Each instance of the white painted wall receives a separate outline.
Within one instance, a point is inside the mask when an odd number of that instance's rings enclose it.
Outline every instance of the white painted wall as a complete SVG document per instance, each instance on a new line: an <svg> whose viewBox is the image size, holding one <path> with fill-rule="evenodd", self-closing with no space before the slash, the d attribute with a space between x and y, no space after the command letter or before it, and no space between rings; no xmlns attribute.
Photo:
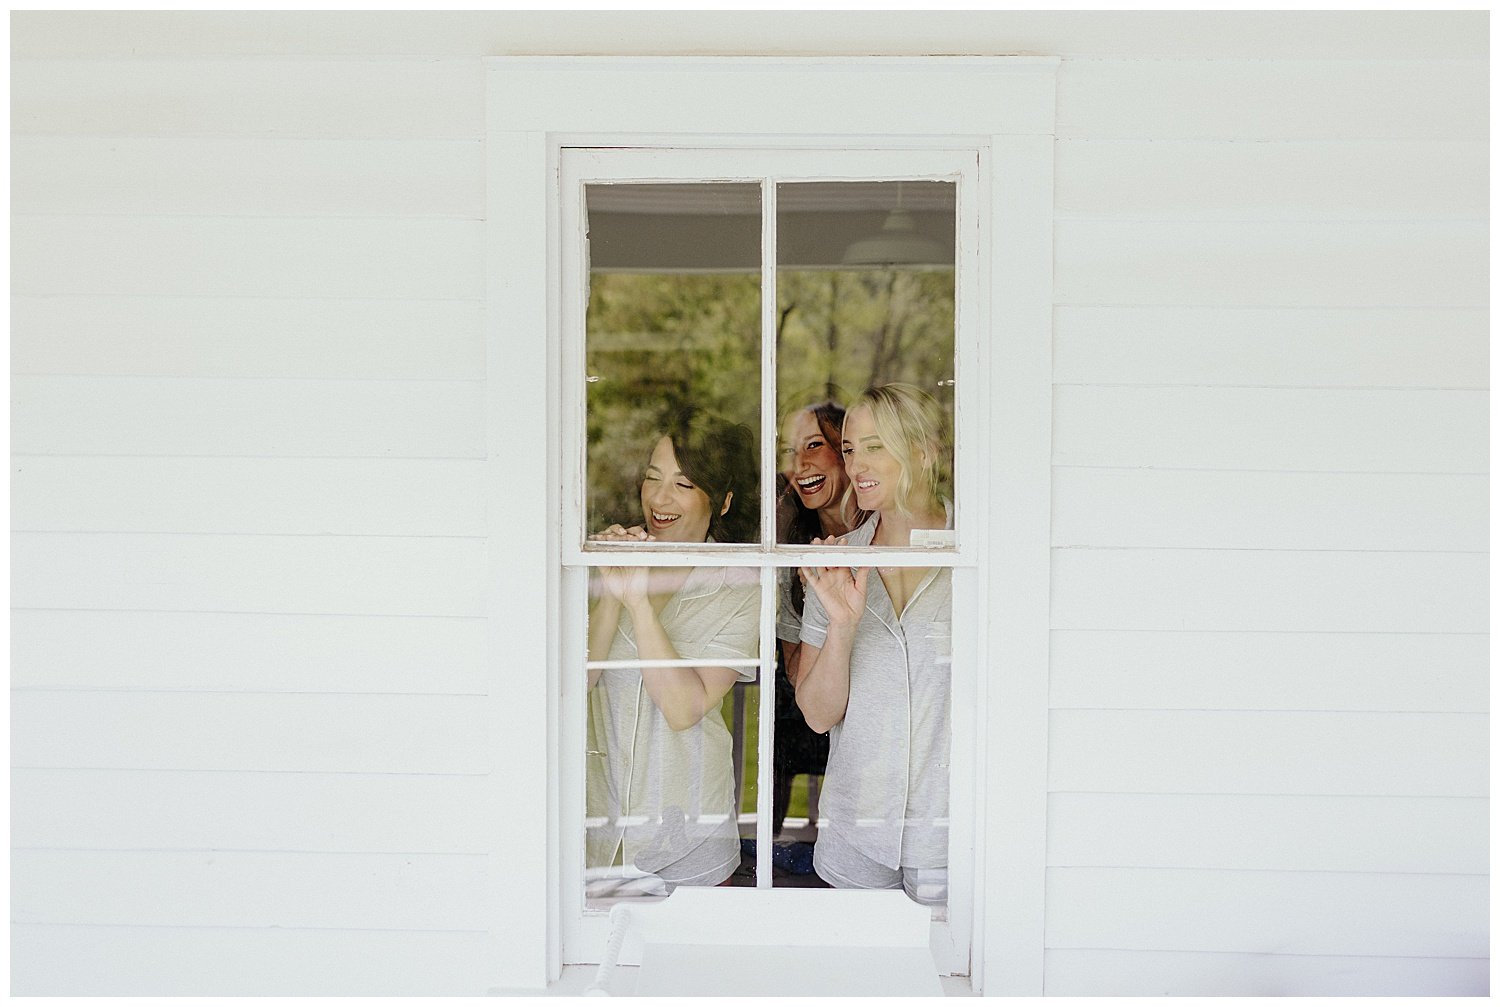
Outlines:
<svg viewBox="0 0 1500 1007"><path fill-rule="evenodd" d="M1476 993L1487 989L1486 15L883 13L566 14L13 14L13 990L18 993L471 993L539 975L541 942L498 950L488 934L539 923L507 919L488 894L542 873L534 844L504 865L486 862L489 832L545 796L545 777L491 761L494 675L485 663L485 435L483 55L508 51L1058 52L1052 642L1046 985L1048 993ZM515 806L488 809L479 798L491 769L515 775Z"/></svg>

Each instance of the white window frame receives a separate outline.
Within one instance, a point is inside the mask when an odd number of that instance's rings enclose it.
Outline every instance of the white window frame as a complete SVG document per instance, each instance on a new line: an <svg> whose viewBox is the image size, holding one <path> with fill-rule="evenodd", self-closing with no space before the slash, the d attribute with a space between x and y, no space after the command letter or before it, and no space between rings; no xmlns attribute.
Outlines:
<svg viewBox="0 0 1500 1007"><path fill-rule="evenodd" d="M974 986L988 993L1041 993L1045 851L1050 477L1052 132L1056 60L1044 58L835 59L504 57L488 61L488 410L491 591L487 610L492 658L492 936L501 974L540 986L560 975L565 933L575 935L574 906L562 898L570 733L560 718L570 681L561 664L583 622L562 593L562 567L589 555L577 549L578 482L568 474L565 446L581 442L562 384L564 327L558 171L565 147L678 147L732 150L970 150L978 156L978 289L960 296L979 309L963 381L983 383L968 421L988 450L960 443L956 460L961 541L955 566L967 564L973 632L955 640L955 660L984 671L972 678L973 720L964 729L955 706L955 808L971 794L963 840L972 839L971 882L949 905ZM546 863L545 877L517 878L505 868L510 863ZM966 501L961 482L981 482L967 497L987 502L987 513ZM758 551L740 561L761 565Z"/></svg>
<svg viewBox="0 0 1500 1007"><path fill-rule="evenodd" d="M983 397L962 376L979 374L978 222L979 158L975 148L901 150L698 148L675 145L669 148L562 148L560 168L561 262L559 315L562 359L563 466L561 667L583 667L585 568L606 565L742 566L759 568L762 594L759 663L761 685L774 682L777 643L774 628L777 568L859 562L856 556L878 553L881 566L943 566L953 570L953 626L970 627L981 623L976 605L979 523L965 516L986 512L978 449ZM776 187L780 182L896 179L953 181L957 189L956 327L954 345L956 458L954 494L958 545L946 550L843 549L836 552L774 544L777 389L774 330L777 311ZM582 208L584 186L591 183L708 181L757 182L762 188L760 475L761 543L723 546L582 545L586 478L582 432L585 428L584 373L587 252ZM972 917L973 801L951 801L950 893L944 920L933 922L931 942L937 965L946 974L969 974ZM565 898L581 890L583 706L582 677L564 673L561 685L561 887ZM565 963L594 961L607 944L609 922L604 913L574 914L565 900L561 918ZM771 787L758 786L757 887L771 887ZM963 701L974 695L974 633L955 633L952 689ZM774 689L760 688L759 784L764 784L773 762ZM955 754L975 751L971 702L956 702L951 744ZM971 757L952 758L950 793L971 794L975 775Z"/></svg>

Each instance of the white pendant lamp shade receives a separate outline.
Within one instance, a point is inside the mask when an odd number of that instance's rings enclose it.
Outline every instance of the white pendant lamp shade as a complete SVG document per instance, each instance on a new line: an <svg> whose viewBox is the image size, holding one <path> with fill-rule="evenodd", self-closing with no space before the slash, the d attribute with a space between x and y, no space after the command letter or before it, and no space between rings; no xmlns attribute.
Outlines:
<svg viewBox="0 0 1500 1007"><path fill-rule="evenodd" d="M853 242L847 247L842 260L845 265L874 266L917 265L938 265L952 263L952 252L931 239L922 235L917 231L915 219L910 211L898 206L888 214L879 232Z"/></svg>

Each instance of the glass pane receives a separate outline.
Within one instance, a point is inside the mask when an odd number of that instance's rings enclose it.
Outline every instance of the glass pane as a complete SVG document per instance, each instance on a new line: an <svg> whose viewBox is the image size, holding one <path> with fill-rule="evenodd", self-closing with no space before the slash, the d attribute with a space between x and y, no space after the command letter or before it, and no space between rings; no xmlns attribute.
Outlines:
<svg viewBox="0 0 1500 1007"><path fill-rule="evenodd" d="M816 537L843 534L867 520L877 509L916 513L918 534L887 542L891 521L875 545L947 545L951 541L952 429L954 389L956 184L947 182L895 181L887 182L785 183L778 185L778 411L779 415L778 542L804 545ZM845 413L868 388L895 388L871 408L874 428L861 435L881 435L888 466L873 473L862 491L839 454Z"/></svg>
<svg viewBox="0 0 1500 1007"><path fill-rule="evenodd" d="M677 544L759 541L760 273L760 186L741 183L649 184L590 184L585 191L589 226L590 288L586 318L587 458L587 536L615 527L632 536Z"/></svg>
<svg viewBox="0 0 1500 1007"><path fill-rule="evenodd" d="M754 837L756 666L760 621L760 572L754 569L711 567L602 567L590 571L586 753L586 895L588 906L599 909L625 898L661 898L680 885L754 884L753 843L746 858L742 836Z"/></svg>
<svg viewBox="0 0 1500 1007"><path fill-rule="evenodd" d="M778 678L778 690L788 694L785 705L778 696L775 745L777 793L787 792L786 817L778 827L774 884L850 888L901 888L922 905L945 907L947 895L950 739L951 735L952 569L893 568L821 570L801 600L801 619L791 620L785 586L777 625L783 672L789 668L801 687L800 701ZM796 784L804 780L805 803L799 805ZM829 612L845 612L849 618L831 619ZM855 585L863 589L862 600L850 592Z"/></svg>
<svg viewBox="0 0 1500 1007"><path fill-rule="evenodd" d="M799 545L838 535L852 545L952 545L956 185L944 182L894 182L790 183L778 185L778 542ZM806 587L790 573L780 583L777 630L780 650L775 746L777 794L786 793L787 821L780 824L782 858L798 868L810 858L813 877L836 887L903 887L917 901L941 907L946 901L952 572L944 569L828 570ZM844 641L828 647L829 609L845 605ZM805 787L805 812L792 814L793 784ZM819 680L847 699L819 701ZM807 676L800 705L787 675Z"/></svg>

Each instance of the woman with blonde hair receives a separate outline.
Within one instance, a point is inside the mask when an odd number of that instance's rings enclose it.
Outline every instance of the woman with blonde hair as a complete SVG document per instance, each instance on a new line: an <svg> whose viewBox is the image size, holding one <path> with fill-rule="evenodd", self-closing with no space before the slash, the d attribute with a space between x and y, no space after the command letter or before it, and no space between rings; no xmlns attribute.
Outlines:
<svg viewBox="0 0 1500 1007"><path fill-rule="evenodd" d="M839 888L902 888L919 903L940 904L946 900L951 634L951 572L944 568L885 567L875 573L867 566L854 570L847 567L804 567L799 570L807 587L796 697L811 729L830 733L830 753L821 799L821 825L813 862L820 877ZM945 498L950 456L941 408L931 396L912 385L894 383L869 389L848 408L840 438L852 500L871 517L848 535L813 540L822 545L908 547L915 530L952 528L951 506Z"/></svg>

